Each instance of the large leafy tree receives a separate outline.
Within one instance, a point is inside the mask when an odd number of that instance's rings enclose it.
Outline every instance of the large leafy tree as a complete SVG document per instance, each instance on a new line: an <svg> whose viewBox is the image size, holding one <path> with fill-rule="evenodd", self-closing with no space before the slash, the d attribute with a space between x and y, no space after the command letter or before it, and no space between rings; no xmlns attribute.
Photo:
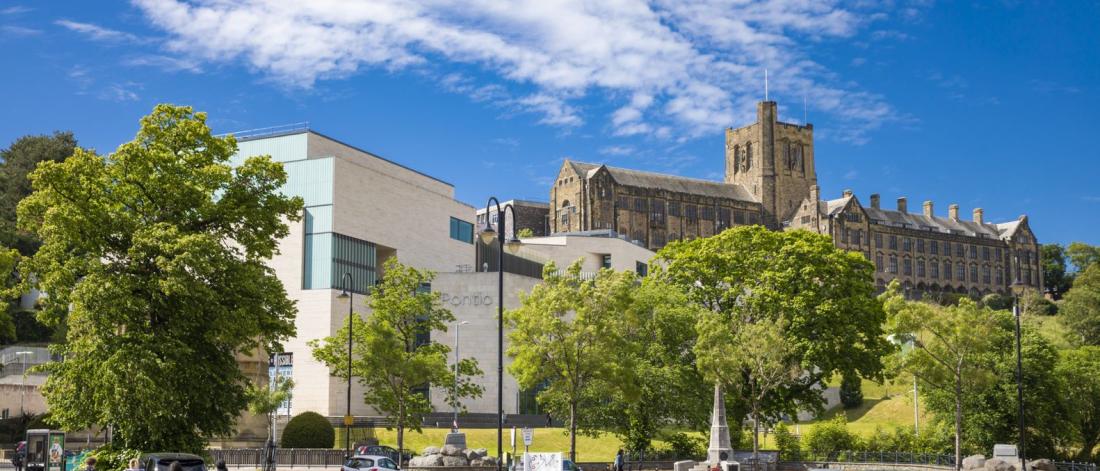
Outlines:
<svg viewBox="0 0 1100 471"><path fill-rule="evenodd" d="M1074 266L1077 272L1083 272L1093 265L1100 261L1100 246L1094 246L1081 242L1072 242L1066 249L1066 256Z"/></svg>
<svg viewBox="0 0 1100 471"><path fill-rule="evenodd" d="M1076 443L1077 451L1075 459L1083 461L1093 460L1098 456L1093 453L1100 441L1100 346L1087 346L1072 350L1063 351L1057 363L1056 375L1062 384L1062 395L1067 405L1068 420L1066 421Z"/></svg>
<svg viewBox="0 0 1100 471"><path fill-rule="evenodd" d="M536 399L559 417L569 417L570 457L576 462L576 437L578 429L595 430L599 423L598 414L587 414L587 407L593 407L616 388L631 399L635 398L632 361L638 354L630 350L637 346L625 341L628 318L622 314L631 307L635 285L634 273L602 270L592 279L581 277L581 266L578 260L560 274L553 262L544 267L543 282L521 297L521 306L505 313L505 319L510 329L507 353L514 359L508 369L522 388L531 389L545 384Z"/></svg>
<svg viewBox="0 0 1100 471"><path fill-rule="evenodd" d="M0 244L0 309L0 345L2 345L16 341L16 330L14 320L6 305L7 300L18 295L18 279L15 268L19 257L18 251L14 249L9 249Z"/></svg>
<svg viewBox="0 0 1100 471"><path fill-rule="evenodd" d="M894 279L880 297L890 318L890 331L897 339L910 342L914 349L900 352L893 360L896 368L914 375L924 385L922 389L927 397L941 398L942 410L951 411L954 423L956 469L960 469L963 449L965 413L972 412L965 408L965 392L977 389L993 382L988 354L1004 335L997 327L997 313L986 307L981 307L965 297L956 306L942 307L924 303L907 301L901 292L899 283Z"/></svg>
<svg viewBox="0 0 1100 471"><path fill-rule="evenodd" d="M1082 273L1078 273L1074 281L1073 287L1065 296L1060 310L1062 321L1075 335L1075 342L1087 345L1100 345L1100 264L1093 264Z"/></svg>
<svg viewBox="0 0 1100 471"><path fill-rule="evenodd" d="M621 350L618 356L630 355L635 383L630 389L608 385L593 406L586 409L584 422L597 422L601 428L612 431L621 437L628 451L643 452L649 450L655 437L659 437L662 431L676 427L703 430L709 426L710 398L708 384L696 367L693 348L696 342L695 323L702 311L674 287L647 277L634 291L629 309L623 312L622 332L629 347Z"/></svg>
<svg viewBox="0 0 1100 471"><path fill-rule="evenodd" d="M1072 284L1073 278L1072 274L1067 274L1066 259L1066 251L1064 247L1059 244L1043 244L1040 249L1040 259L1041 269L1043 273L1044 289L1052 292L1056 298L1060 298L1065 292L1069 290Z"/></svg>
<svg viewBox="0 0 1100 471"><path fill-rule="evenodd" d="M688 299L712 314L702 318L695 355L717 358L726 346L720 341L709 340L702 334L734 337L749 325L764 322L773 323L788 352L774 352L786 369L788 362L799 367L803 374L764 393L757 412L761 423L773 422L785 416L794 416L800 408L821 409L822 399L817 387L837 373L853 373L868 378L879 378L883 365L880 358L893 349L883 336L882 325L886 319L881 304L873 295L873 267L862 255L836 248L828 237L804 231L773 232L758 226L732 228L712 237L671 243L657 254L659 261L651 276L686 293ZM744 364L739 371L715 371L700 361L699 369L733 386L750 377L749 364ZM752 390L761 391L760 386L739 388L746 403ZM742 416L730 419L739 424Z"/></svg>
<svg viewBox="0 0 1100 471"><path fill-rule="evenodd" d="M449 387L448 402L455 406L460 397L478 397L484 389L471 379L482 375L475 358L463 358L458 365L457 391L453 387L455 380L454 371L447 361L449 346L433 341L422 341L436 331L446 331L448 323L454 321L454 315L442 305L439 294L419 289L434 278L433 272L403 265L394 256L384 262L385 276L380 284L374 287L368 297L369 316L364 320L357 316L350 316L347 322L335 335L310 342L314 357L328 366L334 376L348 378L348 327L352 329L353 346L351 372L364 388L364 401L395 421L397 432L398 449L404 449L404 431L408 429L419 431L424 416L431 412L431 404L421 389L433 386Z"/></svg>
<svg viewBox="0 0 1100 471"><path fill-rule="evenodd" d="M18 138L6 149L0 150L0 243L16 249L23 255L33 255L40 243L34 234L18 230L16 222L16 207L21 200L31 193L31 183L28 177L40 162L59 162L72 155L77 145L77 141L71 132L56 132L52 135L29 135Z"/></svg>
<svg viewBox="0 0 1100 471"><path fill-rule="evenodd" d="M95 425L114 427L116 441L123 447L146 450L201 451L209 437L230 434L235 419L246 406L248 381L237 364L237 356L258 350L279 351L277 343L293 334L295 308L267 262L277 251L277 241L289 234L286 221L299 219L301 200L280 194L287 177L281 165L264 156L249 158L235 168L229 164L237 149L234 138L212 136L204 115L185 107L158 105L142 122L135 139L105 157L79 147L67 160L42 162L31 175L34 192L18 205L20 226L43 240L40 250L20 264L21 273L34 273L37 287L50 295L44 300L48 308L40 316L50 322L67 322L66 342L56 348L65 360L51 364L49 377L43 388L54 421L66 429L80 429Z"/></svg>

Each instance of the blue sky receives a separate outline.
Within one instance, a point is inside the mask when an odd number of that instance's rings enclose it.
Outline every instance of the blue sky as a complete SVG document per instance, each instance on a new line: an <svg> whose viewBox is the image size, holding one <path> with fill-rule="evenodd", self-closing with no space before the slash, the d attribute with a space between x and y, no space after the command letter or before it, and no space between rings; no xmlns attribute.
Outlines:
<svg viewBox="0 0 1100 471"><path fill-rule="evenodd" d="M25 134L72 129L83 146L107 152L133 137L139 118L160 102L187 104L206 112L216 133L308 121L314 129L453 183L458 199L479 207L489 195L544 200L563 158L713 179L722 178L724 127L749 123L764 92L764 68L769 70L769 92L785 121L802 122L804 113L815 126L818 178L826 198L850 188L865 202L869 193L880 192L887 208L897 196L907 196L913 209L930 198L943 216L949 203L959 203L963 214L983 206L986 219L1000 222L1026 214L1043 242L1100 241L1100 147L1094 142L1100 119L1100 2L956 2L912 1L860 2L613 0L594 2L557 1L433 0L412 3L395 0L309 2L136 0L132 3L0 1L0 147Z"/></svg>

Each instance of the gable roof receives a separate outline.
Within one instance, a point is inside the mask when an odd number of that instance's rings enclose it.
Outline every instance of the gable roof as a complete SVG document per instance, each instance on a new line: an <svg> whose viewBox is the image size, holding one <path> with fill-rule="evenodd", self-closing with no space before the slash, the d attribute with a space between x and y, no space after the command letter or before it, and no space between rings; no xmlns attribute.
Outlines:
<svg viewBox="0 0 1100 471"><path fill-rule="evenodd" d="M684 193L709 197L742 201L755 203L759 202L742 185L687 177L663 174L581 162L567 161L579 173L584 173L587 178L591 178L601 169L605 169L614 180L621 185L657 189L666 191Z"/></svg>

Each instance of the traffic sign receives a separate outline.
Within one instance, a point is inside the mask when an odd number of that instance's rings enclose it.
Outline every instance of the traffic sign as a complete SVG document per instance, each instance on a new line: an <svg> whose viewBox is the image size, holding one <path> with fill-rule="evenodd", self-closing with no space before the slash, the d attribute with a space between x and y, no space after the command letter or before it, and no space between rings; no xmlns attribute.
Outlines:
<svg viewBox="0 0 1100 471"><path fill-rule="evenodd" d="M533 439L533 429L528 427L523 428L523 439L525 446L531 446Z"/></svg>

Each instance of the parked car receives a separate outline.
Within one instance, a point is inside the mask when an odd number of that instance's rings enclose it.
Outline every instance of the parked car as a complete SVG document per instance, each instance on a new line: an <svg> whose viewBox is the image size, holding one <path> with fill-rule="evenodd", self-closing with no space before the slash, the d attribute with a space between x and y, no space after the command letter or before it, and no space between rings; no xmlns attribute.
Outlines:
<svg viewBox="0 0 1100 471"><path fill-rule="evenodd" d="M355 455L342 466L342 471L395 471L399 469L396 462L388 456L376 455Z"/></svg>
<svg viewBox="0 0 1100 471"><path fill-rule="evenodd" d="M582 469L569 459L563 457L562 464L563 471L583 471Z"/></svg>
<svg viewBox="0 0 1100 471"><path fill-rule="evenodd" d="M150 453L142 455L140 459L141 467L146 471L168 471L171 463L178 461L182 467L184 471L207 471L203 458L194 454L162 452L163 453Z"/></svg>
<svg viewBox="0 0 1100 471"><path fill-rule="evenodd" d="M399 455L396 449L388 446L380 445L368 445L356 447L356 455L366 456L366 455L387 457L394 461L399 461ZM406 454L406 459L402 461L408 461L408 457Z"/></svg>

